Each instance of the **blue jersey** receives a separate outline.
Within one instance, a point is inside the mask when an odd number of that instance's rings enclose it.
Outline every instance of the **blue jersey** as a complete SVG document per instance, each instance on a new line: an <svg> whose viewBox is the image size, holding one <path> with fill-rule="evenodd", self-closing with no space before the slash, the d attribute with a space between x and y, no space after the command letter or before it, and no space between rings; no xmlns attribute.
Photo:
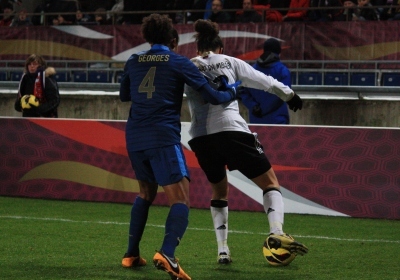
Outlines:
<svg viewBox="0 0 400 280"><path fill-rule="evenodd" d="M121 80L120 93L120 97L121 101L131 101L132 103L126 128L126 141L128 151L139 151L163 146L174 145L180 143L181 138L180 134L181 130L180 115L183 96L184 85L185 83L198 90L208 82L194 64L187 58L170 51L168 47L155 44L150 50L132 55L126 63L123 76Z"/></svg>

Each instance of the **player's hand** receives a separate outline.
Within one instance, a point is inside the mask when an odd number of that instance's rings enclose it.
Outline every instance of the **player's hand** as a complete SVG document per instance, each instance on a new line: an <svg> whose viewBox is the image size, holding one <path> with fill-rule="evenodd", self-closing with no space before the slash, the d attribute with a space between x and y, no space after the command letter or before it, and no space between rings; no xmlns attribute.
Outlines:
<svg viewBox="0 0 400 280"><path fill-rule="evenodd" d="M228 79L225 75L221 75L216 78L215 78L213 82L216 83L218 83L218 90L225 90L229 92L231 94L232 100L235 100L237 98L238 92L237 88L242 82L239 80L232 84L228 84Z"/></svg>
<svg viewBox="0 0 400 280"><path fill-rule="evenodd" d="M293 94L295 95L288 101L287 102L288 105L290 110L293 110L295 113L297 110L301 110L302 108L303 101L302 100L297 94Z"/></svg>
<svg viewBox="0 0 400 280"><path fill-rule="evenodd" d="M239 80L232 84L228 84L228 79L225 75L221 75L217 77L216 77L213 82L217 84L218 84L218 90L224 90L235 89L235 92L237 92L237 88L242 82Z"/></svg>
<svg viewBox="0 0 400 280"><path fill-rule="evenodd" d="M21 108L24 109L30 109L31 107L29 103L29 101L30 95L25 95L21 97L21 102L20 100Z"/></svg>
<svg viewBox="0 0 400 280"><path fill-rule="evenodd" d="M32 106L37 107L39 106L39 102L37 98L35 97L37 96L31 95L30 94L28 101L28 103Z"/></svg>

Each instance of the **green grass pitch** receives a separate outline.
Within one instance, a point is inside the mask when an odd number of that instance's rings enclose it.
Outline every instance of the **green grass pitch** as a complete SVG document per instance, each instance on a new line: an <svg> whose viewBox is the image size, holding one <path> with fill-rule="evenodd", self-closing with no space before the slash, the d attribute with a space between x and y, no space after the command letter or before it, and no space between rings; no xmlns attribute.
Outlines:
<svg viewBox="0 0 400 280"><path fill-rule="evenodd" d="M229 216L229 241L233 262L229 265L218 265L216 261L217 253L216 243L209 210L191 209L189 226L176 252L183 269L194 279L225 279L229 280L244 279L307 280L342 279L400 280L400 221L319 216L311 215L285 214L284 230L309 247L309 253L305 256L298 256L288 267L272 267L264 259L262 253L262 245L268 233L267 217L264 213L230 211ZM155 251L160 248L164 232L164 224L169 208L153 206L150 211L148 222L141 245L141 254L149 262L146 267L135 269L122 268L120 263L127 246L127 233L131 206L124 204L64 201L5 197L0 197L0 279L83 279L87 280L112 279L138 279L155 280L170 279L167 274L154 268L151 261Z"/></svg>

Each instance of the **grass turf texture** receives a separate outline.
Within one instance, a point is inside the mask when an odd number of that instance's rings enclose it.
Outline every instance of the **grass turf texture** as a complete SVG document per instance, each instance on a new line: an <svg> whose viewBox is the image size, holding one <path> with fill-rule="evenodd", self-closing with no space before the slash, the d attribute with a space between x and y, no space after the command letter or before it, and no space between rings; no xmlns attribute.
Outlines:
<svg viewBox="0 0 400 280"><path fill-rule="evenodd" d="M176 253L184 270L194 279L277 279L282 280L323 279L400 279L400 221L286 214L284 230L309 247L309 254L303 257L299 256L287 267L272 267L263 259L262 246L268 232L266 215L262 213L230 211L229 216L229 243L234 263L227 265L218 265L216 261L217 253L215 237L209 210L191 209L189 227ZM160 248L164 231L164 224L169 207L151 207L147 226L141 244L141 254L149 262L146 267L135 269L122 268L120 263L127 246L129 216L131 206L124 204L60 201L23 198L0 197L0 279L142 279L151 280L170 279L166 273L155 269L152 264L152 258L156 250Z"/></svg>

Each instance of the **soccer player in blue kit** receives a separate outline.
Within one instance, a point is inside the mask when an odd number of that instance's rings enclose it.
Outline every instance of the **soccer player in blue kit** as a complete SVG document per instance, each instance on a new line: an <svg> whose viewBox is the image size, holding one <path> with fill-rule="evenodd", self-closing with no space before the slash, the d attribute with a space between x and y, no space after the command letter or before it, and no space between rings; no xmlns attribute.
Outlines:
<svg viewBox="0 0 400 280"><path fill-rule="evenodd" d="M126 145L129 157L139 183L140 192L132 206L129 230L128 248L122 260L122 267L134 267L146 265L146 260L140 256L139 244L147 221L149 208L157 194L158 185L162 186L169 202L170 208L165 225L165 233L161 249L154 255L153 260L155 267L168 273L172 279L191 279L182 269L175 258L175 250L186 230L188 223L189 205L189 174L181 144L181 133L180 113L185 83L200 92L205 100L212 104L221 104L236 99L236 88L240 82L230 85L224 84L226 91L218 91L213 89L195 65L187 58L177 54L170 50L168 46L173 46L173 25L171 20L167 15L152 14L144 18L141 30L143 37L151 46L150 50L134 54L126 62L120 86L120 100L124 102L132 102L126 127Z"/></svg>

